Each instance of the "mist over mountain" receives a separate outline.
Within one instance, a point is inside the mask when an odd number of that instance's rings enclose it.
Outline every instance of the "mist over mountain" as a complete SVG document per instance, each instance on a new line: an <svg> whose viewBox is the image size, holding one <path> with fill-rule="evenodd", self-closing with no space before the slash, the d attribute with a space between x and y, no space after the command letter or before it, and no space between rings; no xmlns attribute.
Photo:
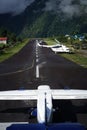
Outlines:
<svg viewBox="0 0 87 130"><path fill-rule="evenodd" d="M72 18L74 16L80 16L84 14L84 13L87 14L87 0L49 0L46 2L46 6L45 10L49 11L47 10L56 12L59 13L57 14L62 13L64 17L65 14L65 17L70 18Z"/></svg>
<svg viewBox="0 0 87 130"><path fill-rule="evenodd" d="M23 37L45 37L57 35L62 34L72 34L73 32L82 33L86 33L87 31L87 0L21 0L15 0L15 3L14 0L8 0L8 2L4 0L1 0L0 2L0 6L3 6L1 7L0 8L0 27L4 27L8 29Z"/></svg>

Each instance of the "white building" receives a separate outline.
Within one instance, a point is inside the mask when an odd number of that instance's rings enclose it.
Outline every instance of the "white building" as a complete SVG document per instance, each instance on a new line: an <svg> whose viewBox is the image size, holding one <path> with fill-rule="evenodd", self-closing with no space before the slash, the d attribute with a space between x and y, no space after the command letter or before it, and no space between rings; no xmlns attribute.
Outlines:
<svg viewBox="0 0 87 130"><path fill-rule="evenodd" d="M0 37L0 44L7 44L7 37Z"/></svg>

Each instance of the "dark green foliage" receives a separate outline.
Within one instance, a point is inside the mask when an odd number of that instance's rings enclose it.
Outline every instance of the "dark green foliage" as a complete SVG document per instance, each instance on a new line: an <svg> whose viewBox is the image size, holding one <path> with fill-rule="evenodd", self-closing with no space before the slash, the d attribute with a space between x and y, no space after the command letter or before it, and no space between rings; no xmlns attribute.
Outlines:
<svg viewBox="0 0 87 130"><path fill-rule="evenodd" d="M1 27L0 32L0 37L7 37L7 30L3 27Z"/></svg>
<svg viewBox="0 0 87 130"><path fill-rule="evenodd" d="M0 37L7 37L7 44L2 44L4 43L0 44L0 54L4 53L4 49L7 48L8 48L17 44L23 41L22 40L21 38L16 36L15 33L10 32L9 30L3 27L1 27L0 30Z"/></svg>
<svg viewBox="0 0 87 130"><path fill-rule="evenodd" d="M61 35L57 37L58 40L64 43L65 43L69 40L66 39L68 38L63 35Z"/></svg>

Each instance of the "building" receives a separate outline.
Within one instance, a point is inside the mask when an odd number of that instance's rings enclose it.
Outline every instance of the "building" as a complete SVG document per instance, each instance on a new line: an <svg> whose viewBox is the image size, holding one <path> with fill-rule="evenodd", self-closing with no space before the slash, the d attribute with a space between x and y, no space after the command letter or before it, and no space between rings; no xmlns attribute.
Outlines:
<svg viewBox="0 0 87 130"><path fill-rule="evenodd" d="M7 44L7 37L0 37L0 44Z"/></svg>

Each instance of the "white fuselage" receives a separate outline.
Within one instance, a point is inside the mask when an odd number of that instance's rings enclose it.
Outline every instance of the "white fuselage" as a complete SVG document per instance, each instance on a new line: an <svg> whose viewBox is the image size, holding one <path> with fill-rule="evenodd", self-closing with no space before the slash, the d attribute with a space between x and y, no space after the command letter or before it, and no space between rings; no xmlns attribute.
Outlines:
<svg viewBox="0 0 87 130"><path fill-rule="evenodd" d="M37 119L39 123L45 123L48 122L46 123L51 122L52 114L52 99L51 92L49 86L45 85L47 86L44 85L44 87L40 86L38 89L38 93L37 108Z"/></svg>

